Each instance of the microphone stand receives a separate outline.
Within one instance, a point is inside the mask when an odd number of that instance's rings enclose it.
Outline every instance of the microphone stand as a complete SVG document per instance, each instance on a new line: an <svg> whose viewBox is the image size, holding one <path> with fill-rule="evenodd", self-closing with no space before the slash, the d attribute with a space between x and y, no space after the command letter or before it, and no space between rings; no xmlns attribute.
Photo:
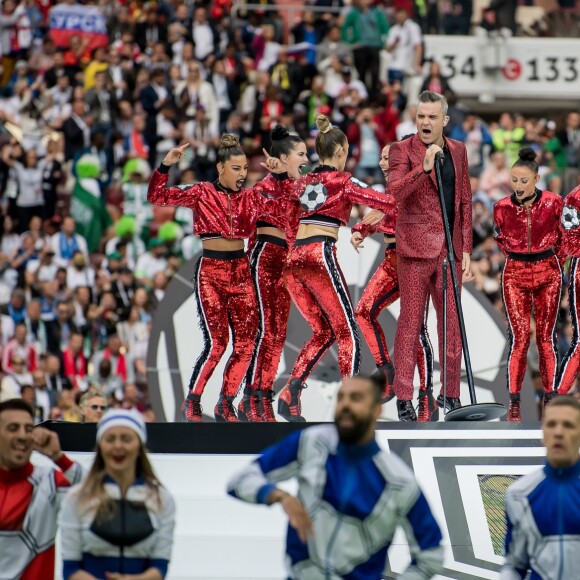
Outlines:
<svg viewBox="0 0 580 580"><path fill-rule="evenodd" d="M441 162L443 158L443 152L436 153L434 166L443 221L447 252L447 265L450 269L454 295L454 300L459 324L471 404L453 410L446 413L446 403L444 399L444 415L445 421L487 421L503 417L507 412L506 407L498 403L477 403L468 344L457 276L453 246L447 213L441 171ZM446 291L447 283L446 268L444 263L445 276L443 283L443 328L447 330L447 308ZM443 355L444 366L443 371L444 383L444 394L447 394L446 376L447 378L447 355L445 347ZM446 336L444 336L444 343L446 346Z"/></svg>

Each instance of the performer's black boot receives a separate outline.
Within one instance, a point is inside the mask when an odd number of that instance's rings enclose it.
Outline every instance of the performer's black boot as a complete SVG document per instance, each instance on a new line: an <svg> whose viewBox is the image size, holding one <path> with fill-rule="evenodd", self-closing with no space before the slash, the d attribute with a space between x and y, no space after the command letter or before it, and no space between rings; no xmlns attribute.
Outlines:
<svg viewBox="0 0 580 580"><path fill-rule="evenodd" d="M243 422L263 422L260 407L260 391L255 391L246 387L244 390L244 395L238 406L238 418Z"/></svg>
<svg viewBox="0 0 580 580"><path fill-rule="evenodd" d="M520 393L514 394L510 393L509 398L509 402L508 415L507 419L511 422L521 422Z"/></svg>
<svg viewBox="0 0 580 580"><path fill-rule="evenodd" d="M305 418L301 416L301 403L300 398L301 392L306 386L301 383L299 379L291 379L285 387L280 393L278 397L278 414L288 421L291 422L306 422Z"/></svg>
<svg viewBox="0 0 580 580"><path fill-rule="evenodd" d="M434 398L431 389L427 389L425 390L420 390L418 395L419 405L417 416L417 422L423 422L438 421L439 417L439 409L437 403Z"/></svg>
<svg viewBox="0 0 580 580"><path fill-rule="evenodd" d="M440 408L446 407L447 411L452 411L463 406L462 405L459 397L446 397L444 406L444 398L441 393L437 398L437 403Z"/></svg>
<svg viewBox="0 0 580 580"><path fill-rule="evenodd" d="M185 422L202 422L202 408L200 402L200 397L195 395L188 394L181 407L182 417Z"/></svg>
<svg viewBox="0 0 580 580"><path fill-rule="evenodd" d="M262 408L261 417L263 422L277 422L274 411L273 406L273 401L274 391L270 390L261 392Z"/></svg>
<svg viewBox="0 0 580 580"><path fill-rule="evenodd" d="M377 372L383 374L385 378L385 385L381 402L383 404L388 402L394 398L395 396L394 388L393 387L395 375L395 371L393 363L389 361L386 363L381 365L377 365Z"/></svg>
<svg viewBox="0 0 580 580"><path fill-rule="evenodd" d="M397 400L397 407L399 420L402 422L417 422L417 417L413 405L412 401L401 400Z"/></svg>
<svg viewBox="0 0 580 580"><path fill-rule="evenodd" d="M216 405L214 409L214 414L216 422L239 422L233 403L234 397L230 397L226 396L222 393L220 393L220 396Z"/></svg>

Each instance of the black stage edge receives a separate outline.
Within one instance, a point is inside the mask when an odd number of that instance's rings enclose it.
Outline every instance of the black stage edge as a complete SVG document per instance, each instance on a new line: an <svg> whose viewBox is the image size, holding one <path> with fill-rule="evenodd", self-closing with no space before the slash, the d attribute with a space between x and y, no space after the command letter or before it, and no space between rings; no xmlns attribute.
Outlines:
<svg viewBox="0 0 580 580"><path fill-rule="evenodd" d="M316 423L238 424L218 424L209 422L197 424L177 423L147 423L148 440L147 447L151 453L199 454L255 454L298 429L303 429ZM519 423L501 422L489 423L473 422L409 423L391 422L378 424L378 430L401 431L433 431L434 440L438 431L482 430L487 431L509 430L514 432L514 439L518 439L517 432L524 430L539 430L542 426L538 420ZM58 433L63 450L69 452L89 452L95 449L96 424L84 424L48 421L41 425ZM490 432L490 440L494 439Z"/></svg>

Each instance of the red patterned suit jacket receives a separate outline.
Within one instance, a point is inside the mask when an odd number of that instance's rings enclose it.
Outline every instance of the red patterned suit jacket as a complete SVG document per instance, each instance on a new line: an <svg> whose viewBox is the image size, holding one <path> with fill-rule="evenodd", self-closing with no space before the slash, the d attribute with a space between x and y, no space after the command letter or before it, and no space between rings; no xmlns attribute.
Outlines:
<svg viewBox="0 0 580 580"><path fill-rule="evenodd" d="M389 154L388 192L396 198L398 209L395 231L397 243L397 254L409 258L437 258L445 242L444 229L436 181L435 170L428 174L424 172L423 167L426 146L416 136L392 145ZM451 228L453 246L456 259L461 261L463 252L471 254L472 246L472 197L468 171L466 149L463 143L450 139L445 139L453 161L455 170L455 222Z"/></svg>

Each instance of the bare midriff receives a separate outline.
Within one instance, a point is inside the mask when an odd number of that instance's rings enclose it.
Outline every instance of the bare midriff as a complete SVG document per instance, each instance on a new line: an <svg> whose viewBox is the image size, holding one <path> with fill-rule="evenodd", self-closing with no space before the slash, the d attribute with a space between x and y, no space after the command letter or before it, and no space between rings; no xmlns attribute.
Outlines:
<svg viewBox="0 0 580 580"><path fill-rule="evenodd" d="M244 249L244 241L241 239L215 238L216 239L204 240L202 242L203 248L208 250L223 251L235 251Z"/></svg>
<svg viewBox="0 0 580 580"><path fill-rule="evenodd" d="M338 228L323 226L312 224L300 224L297 235L297 239L303 239L315 236L332 236L335 240L338 239Z"/></svg>
<svg viewBox="0 0 580 580"><path fill-rule="evenodd" d="M271 226L265 226L263 227L257 227L257 235L267 235L276 237L285 240L285 233L277 227Z"/></svg>

